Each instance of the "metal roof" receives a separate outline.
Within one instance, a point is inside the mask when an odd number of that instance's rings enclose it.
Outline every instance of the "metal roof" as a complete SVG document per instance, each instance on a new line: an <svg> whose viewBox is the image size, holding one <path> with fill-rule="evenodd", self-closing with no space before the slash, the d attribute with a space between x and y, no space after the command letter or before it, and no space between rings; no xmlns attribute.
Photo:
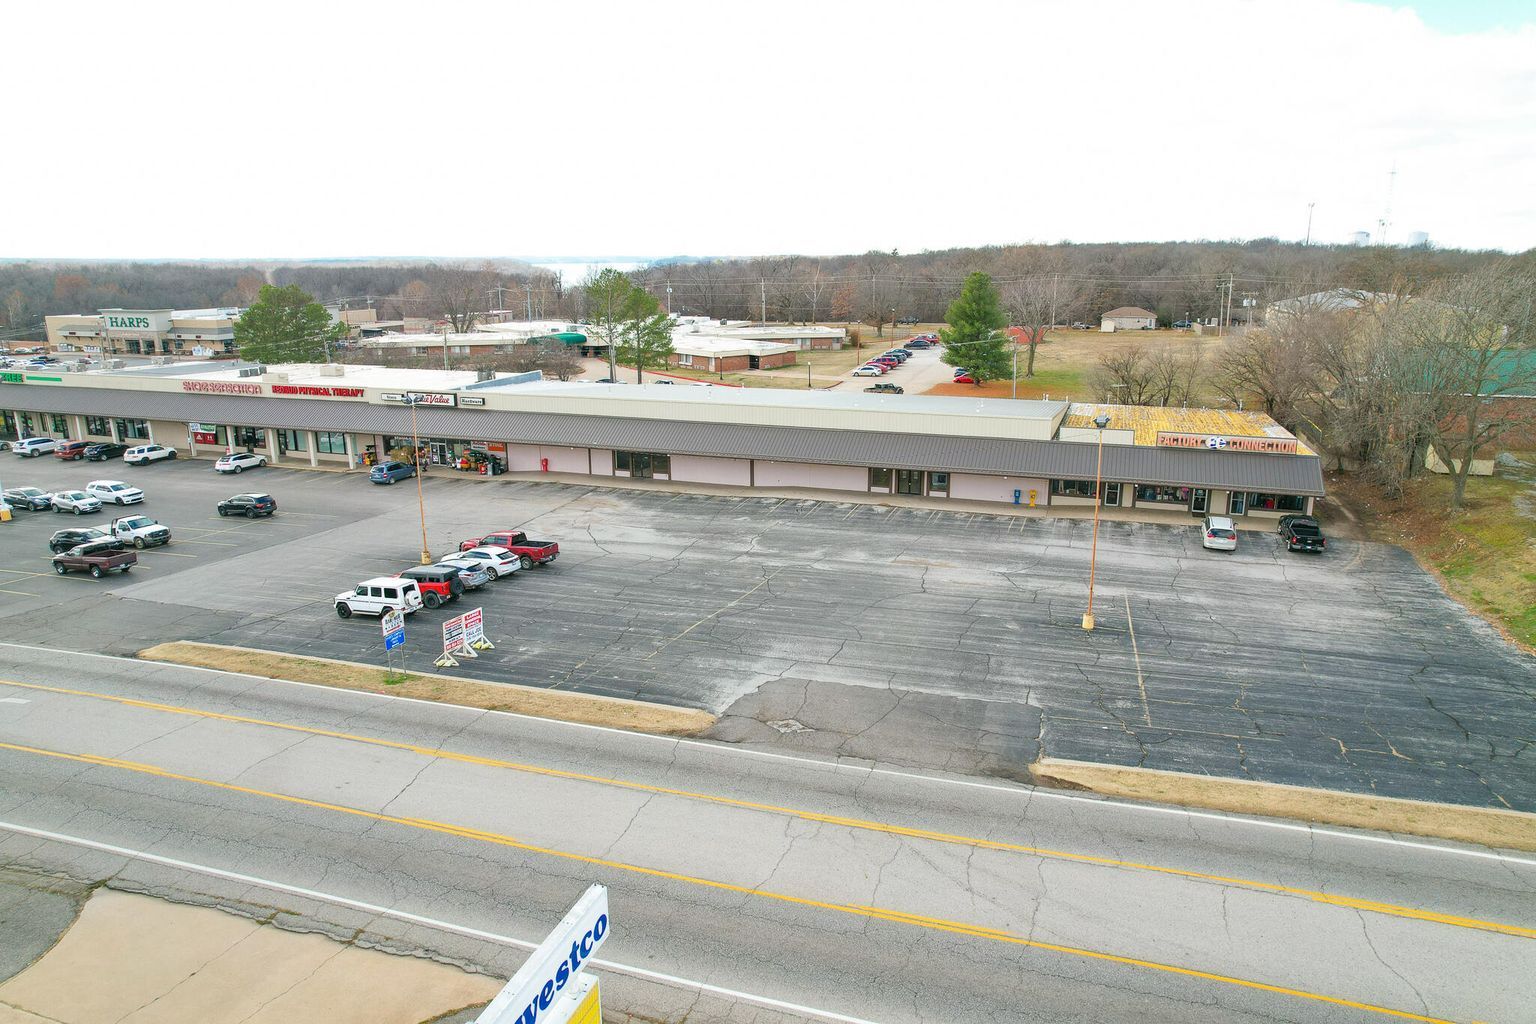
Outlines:
<svg viewBox="0 0 1536 1024"><path fill-rule="evenodd" d="M765 460L1031 476L1052 479L1094 479L1098 445L1054 440L1019 440L495 410L418 407L419 432L427 437L723 456ZM335 430L399 436L411 430L408 408L362 403L237 396L152 393L59 386L0 391L0 406L33 411L301 429ZM1105 444L1103 448L1103 479L1148 484L1201 486L1319 496L1324 493L1320 462L1316 456L1294 456Z"/></svg>

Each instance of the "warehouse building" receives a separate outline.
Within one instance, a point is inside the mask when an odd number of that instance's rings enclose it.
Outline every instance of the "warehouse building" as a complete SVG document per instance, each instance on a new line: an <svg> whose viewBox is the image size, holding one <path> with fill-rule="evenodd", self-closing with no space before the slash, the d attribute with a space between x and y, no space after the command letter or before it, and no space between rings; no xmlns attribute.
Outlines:
<svg viewBox="0 0 1536 1024"><path fill-rule="evenodd" d="M1077 406L1065 402L760 389L642 386L544 381L536 373L516 375L332 365L256 366L202 363L80 373L22 371L0 374L0 430L9 435L163 443L195 458L248 448L278 464L359 468L411 448L411 414L403 399L414 394L424 457L434 464L458 467L491 463L514 472L560 472L600 478L631 477L745 487L793 487L868 494L901 494L1046 507L1091 504L1273 518L1290 511L1307 511L1324 490L1319 458L1274 422L1254 413ZM1111 416L1102 438L1102 485L1094 492L1101 438L1093 417Z"/></svg>

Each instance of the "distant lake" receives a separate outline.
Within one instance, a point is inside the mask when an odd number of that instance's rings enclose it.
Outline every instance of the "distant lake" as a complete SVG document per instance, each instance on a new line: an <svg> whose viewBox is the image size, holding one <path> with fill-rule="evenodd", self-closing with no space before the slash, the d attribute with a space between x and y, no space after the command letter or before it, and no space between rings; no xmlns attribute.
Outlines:
<svg viewBox="0 0 1536 1024"><path fill-rule="evenodd" d="M561 275L563 283L568 286L578 284L587 279L589 275L611 268L626 273L648 266L646 262L545 262L532 264L539 267Z"/></svg>

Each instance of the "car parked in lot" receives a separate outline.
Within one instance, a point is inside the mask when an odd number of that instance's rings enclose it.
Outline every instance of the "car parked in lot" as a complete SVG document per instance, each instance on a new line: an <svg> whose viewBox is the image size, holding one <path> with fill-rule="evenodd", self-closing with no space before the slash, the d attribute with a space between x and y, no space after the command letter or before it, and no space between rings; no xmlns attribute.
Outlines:
<svg viewBox="0 0 1536 1024"><path fill-rule="evenodd" d="M51 494L35 487L23 487L4 490L0 497L14 510L29 511L49 511L52 507Z"/></svg>
<svg viewBox="0 0 1536 1024"><path fill-rule="evenodd" d="M103 442L89 445L84 452L85 459L89 461L105 461L121 457L128 450L126 445L115 442Z"/></svg>
<svg viewBox="0 0 1536 1024"><path fill-rule="evenodd" d="M352 591L335 595L334 604L337 615L342 618L349 618L356 614L381 616L387 611L394 610L409 614L423 607L423 598L416 581L399 577L376 577L359 583Z"/></svg>
<svg viewBox="0 0 1536 1024"><path fill-rule="evenodd" d="M460 570L455 567L436 565L410 567L400 573L401 577L415 580L420 590L424 606L429 609L434 609L446 603L456 600L464 591L464 584L459 580Z"/></svg>
<svg viewBox="0 0 1536 1024"><path fill-rule="evenodd" d="M1085 322L1073 322L1071 325L1071 329L1076 330L1091 330L1092 326Z"/></svg>
<svg viewBox="0 0 1536 1024"><path fill-rule="evenodd" d="M370 481L376 484L392 484L400 480L411 478L416 475L415 467L407 463L395 461L388 461L372 467L369 474Z"/></svg>
<svg viewBox="0 0 1536 1024"><path fill-rule="evenodd" d="M536 564L548 564L557 559L559 552L558 543L551 541L529 539L524 532L516 530L500 530L477 539L461 542L461 551L486 546L501 548L508 550L519 558L522 568L527 569Z"/></svg>
<svg viewBox="0 0 1536 1024"><path fill-rule="evenodd" d="M962 372L957 374L952 378L952 383L963 384L975 384L976 380L967 373Z"/></svg>
<svg viewBox="0 0 1536 1024"><path fill-rule="evenodd" d="M74 528L55 532L49 539L49 550L53 553L65 552L83 544L104 542L117 549L122 549L125 545L100 529L88 528Z"/></svg>
<svg viewBox="0 0 1536 1024"><path fill-rule="evenodd" d="M899 394L904 394L904 390L901 386L886 382L880 382L864 389L866 393L872 392L876 393Z"/></svg>
<svg viewBox="0 0 1536 1024"><path fill-rule="evenodd" d="M140 503L144 500L144 492L121 481L105 480L96 480L87 484L86 491L100 501L121 505Z"/></svg>
<svg viewBox="0 0 1536 1024"><path fill-rule="evenodd" d="M66 461L78 461L84 458L86 449L90 446L88 442L66 440L58 443L53 452L55 458Z"/></svg>
<svg viewBox="0 0 1536 1024"><path fill-rule="evenodd" d="M123 461L130 465L143 466L156 461L173 460L178 456L175 449L156 444L151 444L128 448L123 455Z"/></svg>
<svg viewBox="0 0 1536 1024"><path fill-rule="evenodd" d="M904 363L911 358L912 353L904 349L892 349L883 354L883 355L895 358L900 362Z"/></svg>
<svg viewBox="0 0 1536 1024"><path fill-rule="evenodd" d="M214 471L221 473L241 473L246 469L263 467L267 465L267 461L265 457L246 452L225 454L214 463Z"/></svg>
<svg viewBox="0 0 1536 1024"><path fill-rule="evenodd" d="M1171 326L1175 329L1190 329L1193 325L1192 321L1186 319L1173 322Z"/></svg>
<svg viewBox="0 0 1536 1024"><path fill-rule="evenodd" d="M171 530L148 516L136 515L114 519L110 525L110 533L115 539L140 549L152 546L169 545L172 538Z"/></svg>
<svg viewBox="0 0 1536 1024"><path fill-rule="evenodd" d="M929 341L921 338L915 338L904 343L903 348L910 351L923 350L927 350L933 347Z"/></svg>
<svg viewBox="0 0 1536 1024"><path fill-rule="evenodd" d="M137 562L137 555L132 551L123 550L114 542L92 541L55 554L52 558L52 566L57 575L63 575L74 570L87 571L94 578L100 578L112 571L127 573Z"/></svg>
<svg viewBox="0 0 1536 1024"><path fill-rule="evenodd" d="M220 516L242 515L250 519L274 514L277 509L277 503L271 495L260 493L241 493L222 500L217 503L217 511Z"/></svg>
<svg viewBox="0 0 1536 1024"><path fill-rule="evenodd" d="M1281 516L1277 529L1278 535L1286 545L1288 551L1321 552L1326 549L1326 538L1317 520L1311 516L1296 514Z"/></svg>
<svg viewBox="0 0 1536 1024"><path fill-rule="evenodd" d="M102 507L101 501L86 492L77 490L55 492L52 496L52 505L54 512L69 512L76 515L100 511Z"/></svg>
<svg viewBox="0 0 1536 1024"><path fill-rule="evenodd" d="M459 570L459 579L465 590L476 590L489 583L492 577L481 560L458 557L441 559L433 565L451 567Z"/></svg>
<svg viewBox="0 0 1536 1024"><path fill-rule="evenodd" d="M459 558L473 561L482 566L493 581L521 570L521 560L510 551L504 548L492 546L479 546L460 552Z"/></svg>
<svg viewBox="0 0 1536 1024"><path fill-rule="evenodd" d="M11 442L11 450L21 457L37 457L55 450L58 444L56 439L44 437L28 437Z"/></svg>
<svg viewBox="0 0 1536 1024"><path fill-rule="evenodd" d="M1238 536L1234 521L1230 517L1216 516L1205 517L1202 523L1202 546L1207 549L1215 550L1236 551Z"/></svg>
<svg viewBox="0 0 1536 1024"><path fill-rule="evenodd" d="M880 376L885 372L882 368L866 365L859 367L853 371L851 375L855 377L876 377Z"/></svg>

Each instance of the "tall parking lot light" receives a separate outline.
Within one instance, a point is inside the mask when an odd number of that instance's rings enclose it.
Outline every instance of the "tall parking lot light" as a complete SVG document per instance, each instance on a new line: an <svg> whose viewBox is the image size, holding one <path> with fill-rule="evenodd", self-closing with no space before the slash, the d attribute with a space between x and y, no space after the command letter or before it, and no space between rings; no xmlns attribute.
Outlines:
<svg viewBox="0 0 1536 1024"><path fill-rule="evenodd" d="M1096 565L1096 545L1099 521L1100 495L1102 484L1102 461L1103 433L1110 421L1108 414L1102 414L1093 421L1098 430L1098 451L1095 482L1094 508L1087 609L1082 618L1082 629L1089 631L1094 630L1093 601Z"/></svg>
<svg viewBox="0 0 1536 1024"><path fill-rule="evenodd" d="M418 497L422 544L420 554L422 566L432 564L427 538L422 485L421 449L418 433L416 407L424 398L420 395L407 393L402 396L402 401L410 408L411 416L413 447L413 457L415 462Z"/></svg>

